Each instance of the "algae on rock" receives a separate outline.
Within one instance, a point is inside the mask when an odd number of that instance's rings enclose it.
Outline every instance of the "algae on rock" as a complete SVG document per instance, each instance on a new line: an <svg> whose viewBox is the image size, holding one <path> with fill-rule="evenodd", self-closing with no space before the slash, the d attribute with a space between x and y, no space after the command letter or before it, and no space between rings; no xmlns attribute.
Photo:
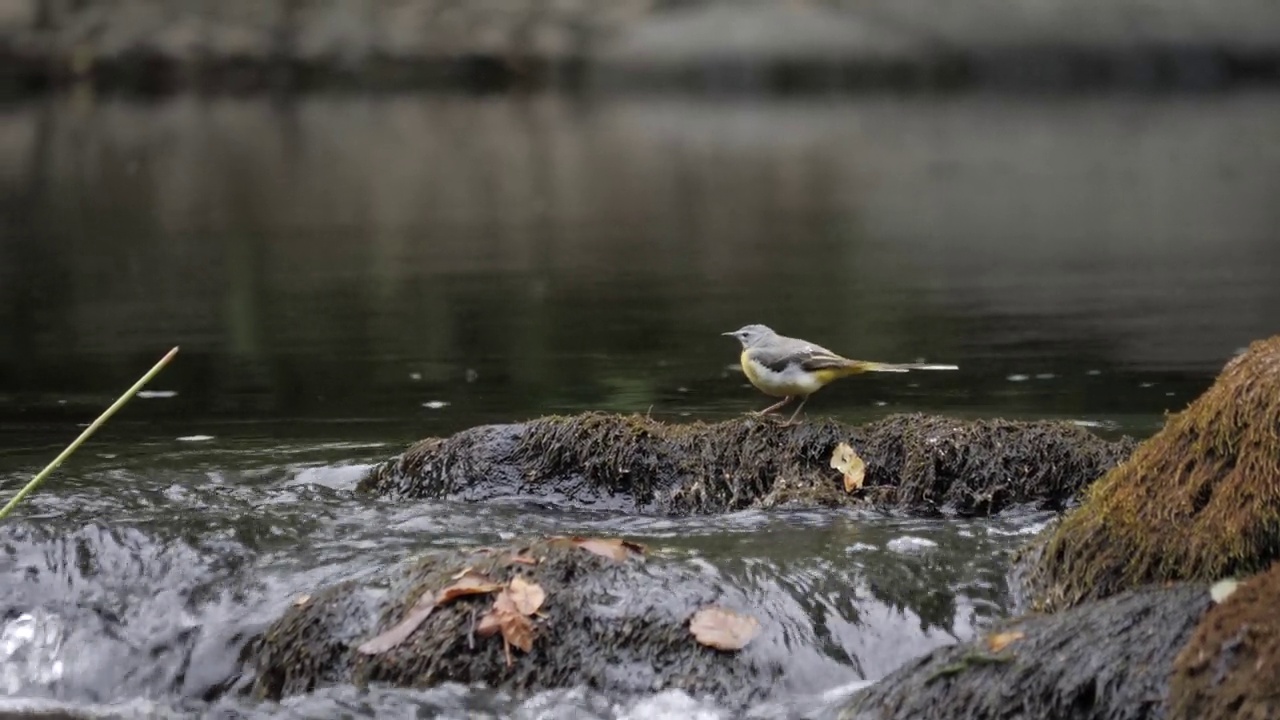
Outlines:
<svg viewBox="0 0 1280 720"><path fill-rule="evenodd" d="M519 494L549 497L567 504L669 514L715 513L788 504L808 506L875 506L921 513L991 514L1020 503L1059 508L1132 451L1133 440L1108 441L1067 422L1014 422L999 420L965 420L917 414L895 415L862 426L846 426L831 420L785 425L767 419L745 418L713 423L668 424L641 416L588 413L570 417L544 417L521 424L483 426L419 443L399 456L374 467L359 484L361 490L404 497L441 497L476 500ZM846 493L840 473L830 467L831 454L841 442L849 443L866 463L866 480L860 492Z"/></svg>
<svg viewBox="0 0 1280 720"><path fill-rule="evenodd" d="M1023 551L1016 574L1025 582L1033 609L1056 611L1144 584L1176 580L1214 581L1226 576L1244 576L1264 569L1280 556L1280 340L1279 336L1253 343L1243 354L1230 361L1210 388L1135 450L1132 456L1088 489L1083 502Z"/></svg>
<svg viewBox="0 0 1280 720"><path fill-rule="evenodd" d="M701 646L688 629L694 612L712 603L750 612L747 594L686 565L633 558L621 562L578 548L579 543L549 538L524 545L433 552L388 575L389 590L380 593L374 581L347 581L318 591L292 605L245 650L253 696L274 700L331 685L381 683L402 687L431 687L447 682L478 684L505 691L535 691L585 685L609 693L649 692L671 688L710 696L736 708L764 698L785 669L789 656L780 641L754 642L735 654ZM500 636L483 637L476 627L493 600L487 595L470 595L439 606L401 642L374 655L359 652L360 645L399 623L424 593L437 593L467 569L496 583L507 583L519 575L545 590L530 653L515 652L509 667Z"/></svg>
<svg viewBox="0 0 1280 720"><path fill-rule="evenodd" d="M941 648L904 666L851 697L838 714L840 720L969 720L973 718L1053 718L1057 720L1156 720L1162 717L1174 659L1211 602L1206 586L1186 583L1171 587L1147 587L1052 615L1032 615L1011 619L974 640Z"/></svg>
<svg viewBox="0 0 1280 720"><path fill-rule="evenodd" d="M1280 597L1280 562L1266 572L1244 580L1228 598L1208 611L1175 662L1170 692L1170 720L1233 720L1237 718L1258 719L1280 717L1280 615L1277 611L1277 601Z"/></svg>

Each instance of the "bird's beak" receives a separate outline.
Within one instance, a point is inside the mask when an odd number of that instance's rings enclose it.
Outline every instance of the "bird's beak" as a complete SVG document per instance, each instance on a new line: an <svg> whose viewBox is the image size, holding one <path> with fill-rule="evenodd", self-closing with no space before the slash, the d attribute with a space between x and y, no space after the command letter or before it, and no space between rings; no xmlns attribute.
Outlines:
<svg viewBox="0 0 1280 720"><path fill-rule="evenodd" d="M724 336L736 336L736 332L725 332L721 334Z"/></svg>

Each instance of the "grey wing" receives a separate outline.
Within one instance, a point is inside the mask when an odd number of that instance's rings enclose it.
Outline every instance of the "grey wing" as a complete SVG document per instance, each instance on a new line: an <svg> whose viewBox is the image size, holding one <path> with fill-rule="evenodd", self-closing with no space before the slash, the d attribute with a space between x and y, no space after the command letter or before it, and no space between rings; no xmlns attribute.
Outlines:
<svg viewBox="0 0 1280 720"><path fill-rule="evenodd" d="M788 366L797 365L806 370L812 370L839 366L848 361L823 347L797 339L789 338L779 338L767 348L754 348L750 352L753 359L773 371L782 373Z"/></svg>

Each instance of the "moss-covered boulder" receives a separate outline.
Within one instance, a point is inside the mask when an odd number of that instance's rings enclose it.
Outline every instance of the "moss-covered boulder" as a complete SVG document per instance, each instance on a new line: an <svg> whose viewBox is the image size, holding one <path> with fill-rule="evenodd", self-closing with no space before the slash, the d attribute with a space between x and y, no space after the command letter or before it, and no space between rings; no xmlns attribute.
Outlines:
<svg viewBox="0 0 1280 720"><path fill-rule="evenodd" d="M330 685L380 683L401 687L429 687L450 681L515 692L583 686L615 694L648 693L674 687L737 707L765 697L791 657L772 620L759 615L759 634L739 651L716 650L699 643L690 632L691 618L700 610L712 605L751 614L747 596L688 565L647 560L636 551L604 541L585 549L580 541L563 537L503 548L441 551L424 556L385 578L389 588L380 592L367 581L341 583L299 599L246 650L253 696L273 700ZM531 626L530 649L506 648L501 634L485 636L485 616L497 603L493 592L464 595L439 603L405 638L364 653L360 648L404 621L425 593L432 597L469 575L507 586L517 577L538 587L545 597L528 617Z"/></svg>
<svg viewBox="0 0 1280 720"><path fill-rule="evenodd" d="M1107 441L1072 423L965 420L916 414L892 416L860 427L826 421L788 425L768 419L744 418L715 423L668 424L644 417L590 413L571 417L545 417L521 424L483 426L417 443L399 456L373 467L359 485L363 491L403 497L479 500L512 495L530 495L572 506L671 514L714 513L791 504L814 506L872 505L920 513L987 514L1028 503L1057 508L1128 455L1134 446L1133 440ZM829 465L834 449L844 441L866 462L862 490L846 493L841 473Z"/></svg>
<svg viewBox="0 0 1280 720"><path fill-rule="evenodd" d="M1268 572L1248 578L1227 598L1208 612L1177 659L1171 686L1171 720L1262 720L1280 717L1280 611L1276 608L1280 597L1280 564L1275 564Z"/></svg>
<svg viewBox="0 0 1280 720"><path fill-rule="evenodd" d="M1178 580L1212 581L1227 576L1245 576L1265 569L1280 556L1280 340L1279 336L1255 343L1228 364L1212 386L1133 452L1132 456L1088 489L1083 502L1022 553L1016 575L1027 587L1031 607L1050 612L1148 583Z"/></svg>
<svg viewBox="0 0 1280 720"><path fill-rule="evenodd" d="M1148 587L1051 615L1032 615L1008 621L980 638L938 650L904 666L857 694L832 715L843 720L972 720L978 718L1052 718L1056 720L1153 720L1164 718L1172 668L1178 654L1212 601L1205 585L1180 584L1173 587Z"/></svg>

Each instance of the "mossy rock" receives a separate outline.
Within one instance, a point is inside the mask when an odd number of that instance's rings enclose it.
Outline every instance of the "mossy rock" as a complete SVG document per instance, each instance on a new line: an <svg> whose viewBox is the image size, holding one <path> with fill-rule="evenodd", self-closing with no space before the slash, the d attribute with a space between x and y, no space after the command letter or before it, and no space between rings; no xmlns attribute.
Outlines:
<svg viewBox="0 0 1280 720"><path fill-rule="evenodd" d="M1170 587L1147 587L1052 615L1031 615L1010 620L972 641L942 648L904 666L850 698L834 715L841 720L971 720L977 718L1051 718L1055 720L1155 720L1164 718L1171 671L1177 655L1212 602L1206 585L1186 583Z"/></svg>
<svg viewBox="0 0 1280 720"><path fill-rule="evenodd" d="M715 423L668 424L645 417L590 413L567 417L545 417L521 424L483 426L417 443L401 455L372 468L358 486L364 491L401 497L480 500L513 495L534 496L568 506L667 514L705 514L784 505L819 506L873 506L926 514L985 515L1028 503L1057 509L1128 455L1136 444L1129 438L1111 442L1067 422L1013 422L1001 420L965 420L917 414L897 414L867 425L847 426L830 420L788 425L769 419L745 418ZM841 473L829 467L832 453L840 442L847 442L866 463L863 490L846 493Z"/></svg>
<svg viewBox="0 0 1280 720"><path fill-rule="evenodd" d="M1280 717L1280 613L1276 610L1280 596L1280 564L1274 564L1268 572L1247 579L1227 598L1208 612L1177 659L1171 686L1171 720L1268 720Z"/></svg>
<svg viewBox="0 0 1280 720"><path fill-rule="evenodd" d="M319 591L289 607L246 651L252 696L274 700L331 685L380 683L398 687L427 688L451 681L518 693L584 686L612 694L648 693L674 688L740 708L764 698L786 667L790 655L771 619L753 614L745 594L687 565L649 560L632 552L623 560L602 557L563 539L545 539L520 546L442 551L426 555L385 578L390 590L379 591L372 581L347 581ZM494 602L494 595L471 595L438 606L400 645L372 655L359 652L359 646L399 623L423 593L434 593L450 585L467 568L501 584L519 576L542 587L546 597L536 618L531 652L514 649L508 666L502 637L479 634L477 624ZM688 628L695 611L714 604L758 617L762 633L736 653L699 645ZM517 561L514 557L536 559L536 566Z"/></svg>
<svg viewBox="0 0 1280 720"><path fill-rule="evenodd" d="M1245 352L1228 363L1213 385L1140 447L1130 457L1087 490L1083 503L1019 554L1017 575L1025 584L1031 607L1051 612L1147 583L1181 580L1213 581L1226 576L1244 576L1263 570L1280 557L1280 336L1253 343Z"/></svg>

